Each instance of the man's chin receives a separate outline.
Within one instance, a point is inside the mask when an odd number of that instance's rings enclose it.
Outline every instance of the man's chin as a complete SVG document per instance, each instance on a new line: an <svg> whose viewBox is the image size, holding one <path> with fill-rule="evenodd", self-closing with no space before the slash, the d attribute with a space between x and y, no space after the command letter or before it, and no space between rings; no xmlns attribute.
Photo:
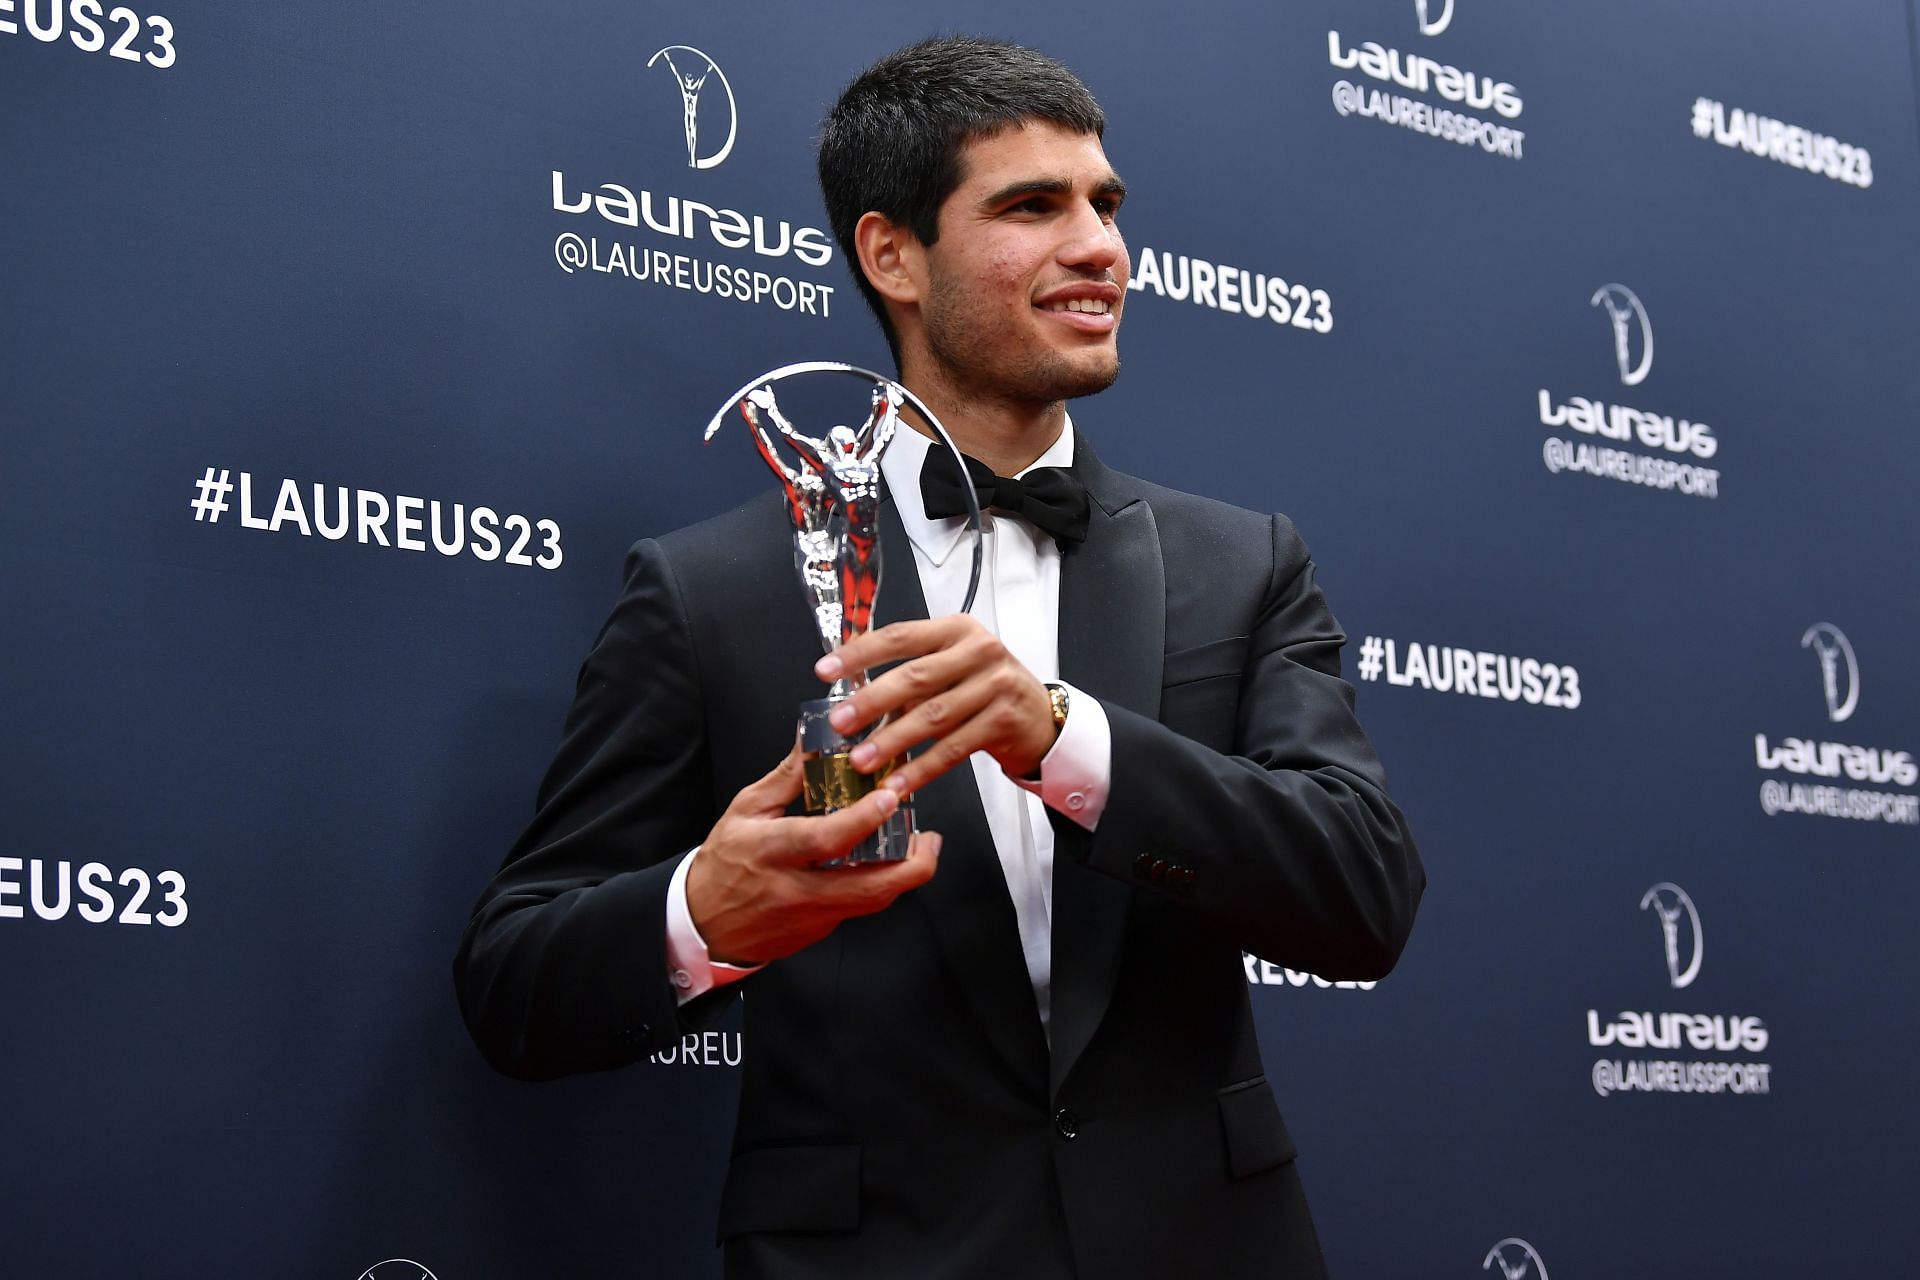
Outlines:
<svg viewBox="0 0 1920 1280"><path fill-rule="evenodd" d="M1070 389L1064 390L1059 399L1078 399L1096 395L1112 386L1117 379L1120 369L1119 358L1115 356L1101 366L1080 372L1074 377L1068 380Z"/></svg>

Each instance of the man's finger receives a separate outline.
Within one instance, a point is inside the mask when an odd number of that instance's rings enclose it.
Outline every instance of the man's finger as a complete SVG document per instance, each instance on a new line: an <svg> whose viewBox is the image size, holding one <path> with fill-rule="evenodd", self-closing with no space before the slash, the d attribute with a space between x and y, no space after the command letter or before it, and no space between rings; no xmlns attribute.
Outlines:
<svg viewBox="0 0 1920 1280"><path fill-rule="evenodd" d="M903 756L914 744L950 735L977 716L993 700L993 689L989 680L974 678L931 694L907 711L876 727L870 735L852 751L852 761L857 768L870 773L890 759Z"/></svg>
<svg viewBox="0 0 1920 1280"><path fill-rule="evenodd" d="M861 672L881 663L926 655L946 646L968 625L980 625L965 615L955 615L939 619L896 622L869 632L837 648L815 663L816 676L831 683L849 672Z"/></svg>
<svg viewBox="0 0 1920 1280"><path fill-rule="evenodd" d="M804 774L798 734L787 755L766 774L739 791L729 809L739 812L768 816L780 815L804 789Z"/></svg>
<svg viewBox="0 0 1920 1280"><path fill-rule="evenodd" d="M938 833L920 832L912 837L907 858L899 862L863 865L840 874L829 873L820 877L841 900L848 916L871 915L883 910L902 894L924 885L932 878L937 868L942 838Z"/></svg>
<svg viewBox="0 0 1920 1280"><path fill-rule="evenodd" d="M884 824L899 806L899 794L881 787L848 807L823 815L778 819L779 842L773 859L776 863L799 867L808 867L845 856L853 847Z"/></svg>
<svg viewBox="0 0 1920 1280"><path fill-rule="evenodd" d="M986 746L989 736L988 730L977 717L948 735L932 742L918 754L897 764L885 779L881 789L908 796L935 779L965 763L971 755Z"/></svg>
<svg viewBox="0 0 1920 1280"><path fill-rule="evenodd" d="M944 649L901 663L863 687L835 708L830 722L841 734L852 735L892 714L917 706L926 700L937 698L962 682L981 661L982 655L968 645Z"/></svg>

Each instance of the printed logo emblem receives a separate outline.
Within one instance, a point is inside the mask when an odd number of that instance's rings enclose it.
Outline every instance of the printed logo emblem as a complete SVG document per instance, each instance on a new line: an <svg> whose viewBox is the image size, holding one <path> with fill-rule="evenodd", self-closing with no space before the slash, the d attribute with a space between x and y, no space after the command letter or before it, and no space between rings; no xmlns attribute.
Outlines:
<svg viewBox="0 0 1920 1280"><path fill-rule="evenodd" d="M1722 471L1703 464L1717 457L1721 442L1712 425L1685 417L1581 395L1557 398L1544 386L1538 390L1538 422L1547 429L1565 428L1576 435L1549 435L1540 442L1542 462L1551 474L1583 474L1652 489L1711 499L1717 498ZM1618 376L1630 388L1648 379L1654 356L1654 339L1648 313L1633 289L1611 282L1598 288L1589 300L1590 308L1604 308L1612 333Z"/></svg>
<svg viewBox="0 0 1920 1280"><path fill-rule="evenodd" d="M1696 906L1684 890L1669 882L1660 882L1648 889L1640 901L1640 910L1654 909L1661 925L1666 963L1671 987L1676 990L1690 986L1699 974L1704 952L1704 936ZM1688 922L1691 940L1687 952L1690 958L1683 969L1681 962L1680 923L1684 917Z"/></svg>
<svg viewBox="0 0 1920 1280"><path fill-rule="evenodd" d="M1595 1058L1590 1067L1590 1084L1598 1098L1642 1094L1764 1097L1771 1093L1771 1063L1716 1056L1765 1053L1772 1035L1763 1018L1756 1015L1622 1008L1608 1018L1591 1006L1586 1012L1587 1047L1621 1055ZM1704 940L1699 913L1688 894L1672 882L1656 882L1640 898L1641 911L1653 909L1661 930L1669 986L1677 991L1695 983L1702 967Z"/></svg>
<svg viewBox="0 0 1920 1280"><path fill-rule="evenodd" d="M1368 40L1345 45L1338 30L1328 30L1329 63L1334 69L1357 72L1357 79L1337 79L1331 87L1332 105L1339 116L1376 120L1466 148L1476 147L1488 154L1518 160L1524 156L1525 132L1475 113L1492 112L1507 121L1519 120L1525 105L1513 83ZM1418 31L1431 38L1447 30L1454 14L1454 0L1414 0Z"/></svg>
<svg viewBox="0 0 1920 1280"><path fill-rule="evenodd" d="M1650 321L1641 302L1631 289L1619 284L1608 284L1601 287L1590 300L1590 306L1604 306L1612 325L1616 359L1623 385L1634 386L1644 381L1650 370L1654 347ZM1637 363L1632 359L1633 337L1636 327L1640 337L1640 355Z"/></svg>
<svg viewBox="0 0 1920 1280"><path fill-rule="evenodd" d="M1810 627L1801 639L1801 647L1813 649L1819 659L1828 714L1831 722L1839 723L1848 720L1856 709L1859 693L1859 677L1856 657L1846 636L1832 624L1821 622ZM1844 681L1841 675L1844 663Z"/></svg>
<svg viewBox="0 0 1920 1280"><path fill-rule="evenodd" d="M1454 0L1439 0L1439 17L1430 17L1434 4L1434 0L1414 0L1421 34L1431 37L1443 33L1449 26L1453 12Z"/></svg>
<svg viewBox="0 0 1920 1280"><path fill-rule="evenodd" d="M650 57L646 65L650 69L662 61L672 73L681 99L689 166L698 169L712 169L723 163L733 148L737 132L737 108L734 96L725 74L707 54L689 46L671 45L662 48ZM710 79L717 81L725 97L727 118L724 142L710 154L701 154L701 136L703 127L710 142L715 133L712 108L718 101L718 95L708 95L703 99L703 91ZM702 116L702 101L710 104L707 113Z"/></svg>
<svg viewBox="0 0 1920 1280"><path fill-rule="evenodd" d="M402 1258L384 1260L361 1273L357 1280L437 1280L433 1273L421 1264Z"/></svg>
<svg viewBox="0 0 1920 1280"><path fill-rule="evenodd" d="M1761 783L1760 802L1765 814L1797 813L1848 820L1920 826L1920 795L1883 788L1913 788L1920 779L1920 761L1913 750L1897 750L1888 746L1759 733L1754 734L1754 762L1762 773L1785 773L1793 777L1769 777ZM1831 623L1817 622L1805 631L1799 644L1818 658L1826 712L1832 725L1848 721L1857 710L1861 680L1856 655L1846 635Z"/></svg>
<svg viewBox="0 0 1920 1280"><path fill-rule="evenodd" d="M1510 1237L1496 1243L1483 1261L1482 1270L1490 1270L1496 1262L1505 1280L1548 1280L1547 1270L1538 1252L1526 1240Z"/></svg>

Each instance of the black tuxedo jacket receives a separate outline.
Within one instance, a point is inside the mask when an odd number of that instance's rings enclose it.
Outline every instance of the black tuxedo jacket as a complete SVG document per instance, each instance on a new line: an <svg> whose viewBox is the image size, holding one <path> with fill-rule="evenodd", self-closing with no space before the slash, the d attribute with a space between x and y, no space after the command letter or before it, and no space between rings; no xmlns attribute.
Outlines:
<svg viewBox="0 0 1920 1280"><path fill-rule="evenodd" d="M1051 1029L1043 1035L999 862L969 769L955 770L917 795L918 825L947 837L935 879L876 916L847 921L823 942L680 1009L664 968L665 899L673 868L736 793L786 753L798 702L822 695L810 667L820 648L794 574L790 532L777 494L632 550L625 591L584 665L562 745L541 790L537 814L478 905L455 962L462 1007L477 1044L500 1071L530 1079L622 1065L668 1046L746 988L742 1095L719 1223L730 1277L1284 1277L1321 1275L1320 1253L1293 1164L1296 1152L1261 1068L1241 951L1330 978L1377 979L1394 965L1410 929L1425 873L1338 671L1343 636L1315 584L1309 555L1289 522L1148 484L1102 466L1081 437L1075 461L1094 498L1089 538L1062 559L1059 638L1061 678L1103 703L1112 727L1111 797L1094 833L1055 816ZM910 546L889 503L879 622L925 615Z"/></svg>

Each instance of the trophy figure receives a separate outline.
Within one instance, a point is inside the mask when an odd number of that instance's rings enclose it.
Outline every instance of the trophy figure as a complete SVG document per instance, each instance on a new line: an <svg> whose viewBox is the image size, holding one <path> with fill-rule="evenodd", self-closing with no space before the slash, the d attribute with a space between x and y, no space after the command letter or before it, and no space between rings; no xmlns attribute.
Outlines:
<svg viewBox="0 0 1920 1280"><path fill-rule="evenodd" d="M751 430L759 454L782 485L793 530L795 566L824 651L830 652L869 631L881 580L879 532L880 457L898 429L901 404L910 402L958 459L958 450L929 409L900 384L867 370L831 361L785 366L751 382L733 396L708 425L704 438L711 441L734 404ZM865 672L848 672L821 698L803 702L799 709L799 734L805 774L804 803L807 813L829 813L857 802L885 781L888 765L869 775L854 768L849 755L871 729L848 737L829 724L829 712L865 684ZM803 373L850 374L871 381L868 416L859 428L835 425L821 437L807 436L788 419L778 404L773 384ZM914 828L911 802L905 797L886 823L846 855L823 866L904 860ZM976 498L969 491L970 525L975 531L972 579L961 611L971 607L980 572L979 513ZM791 450L794 461L788 463L782 444Z"/></svg>

